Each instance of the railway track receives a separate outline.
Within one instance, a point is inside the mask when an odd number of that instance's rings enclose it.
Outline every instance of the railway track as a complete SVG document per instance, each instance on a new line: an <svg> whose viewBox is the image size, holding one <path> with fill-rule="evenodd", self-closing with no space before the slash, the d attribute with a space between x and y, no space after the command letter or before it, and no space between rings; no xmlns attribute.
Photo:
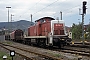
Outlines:
<svg viewBox="0 0 90 60"><path fill-rule="evenodd" d="M56 48L50 49L51 50L62 52L74 54L79 55L85 56L89 56L90 58L90 45L83 45L85 46L81 45L73 45L71 46L64 46L64 47L60 49Z"/></svg>
<svg viewBox="0 0 90 60"><path fill-rule="evenodd" d="M8 50L15 50L16 54L18 54L28 59L33 60L60 60L62 59L48 54L38 53L38 52L34 50L30 50L27 48L17 46L13 45L6 44L0 43L0 46ZM31 49L32 49L32 48L31 47Z"/></svg>
<svg viewBox="0 0 90 60"><path fill-rule="evenodd" d="M38 56L39 59L38 60L42 59L40 60L46 60L44 59L48 60L52 59L53 60L62 60L62 58L58 57L58 58L54 56L50 55L46 52L42 53L41 50L39 53L35 52L35 48L33 51L31 47L31 50L27 49L30 48L25 46L19 47L17 43L9 46L12 46L10 47L16 48L21 50L26 51L29 53L34 53L35 55L33 58L31 57L28 58L28 57L26 56L23 57L27 57L26 58L33 60L37 59ZM55 48L50 48L49 50L57 51L60 52L69 53L77 55L85 56L90 57L90 48L83 48L70 46L65 46L65 47L61 49ZM2 44L7 46L9 45L6 44ZM21 56L23 56L23 55L21 53ZM46 50L48 49L47 47ZM13 45L14 45L14 46L13 47ZM41 49L42 49L42 48L41 47ZM27 54L26 53L26 55L27 55Z"/></svg>
<svg viewBox="0 0 90 60"><path fill-rule="evenodd" d="M27 59L33 60L38 59L40 59L36 57L40 57L39 56L26 51L22 49L19 49L15 47L3 44L0 43L0 46L10 51L11 50L15 50L15 53L20 55L26 58ZM40 58L41 60L41 57Z"/></svg>
<svg viewBox="0 0 90 60"><path fill-rule="evenodd" d="M90 58L90 49L89 48L85 48L75 47L67 46L65 47L61 50L60 51L68 53L76 54L84 56L89 56Z"/></svg>
<svg viewBox="0 0 90 60"><path fill-rule="evenodd" d="M68 53L76 54L85 56L89 56L90 58L90 43L85 43L85 45L84 45L81 43L74 43L76 44L72 44L69 46L65 46L61 49L54 49L54 51L58 51Z"/></svg>
<svg viewBox="0 0 90 60"><path fill-rule="evenodd" d="M70 46L74 47L85 48L90 48L90 45L86 45L85 43L85 45L81 44L71 44Z"/></svg>

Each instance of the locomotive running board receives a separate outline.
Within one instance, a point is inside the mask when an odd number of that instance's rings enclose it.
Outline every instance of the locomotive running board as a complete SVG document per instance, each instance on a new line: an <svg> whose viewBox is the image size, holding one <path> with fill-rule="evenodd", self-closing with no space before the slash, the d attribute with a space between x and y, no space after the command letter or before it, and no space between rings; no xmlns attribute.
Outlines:
<svg viewBox="0 0 90 60"><path fill-rule="evenodd" d="M24 36L24 38L47 38L47 36Z"/></svg>

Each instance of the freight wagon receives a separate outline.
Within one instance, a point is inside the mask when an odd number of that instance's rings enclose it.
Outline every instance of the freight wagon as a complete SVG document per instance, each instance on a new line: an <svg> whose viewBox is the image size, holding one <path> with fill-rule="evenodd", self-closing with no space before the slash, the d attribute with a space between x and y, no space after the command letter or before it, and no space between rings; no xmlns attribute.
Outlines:
<svg viewBox="0 0 90 60"><path fill-rule="evenodd" d="M18 29L14 31L9 34L5 35L5 40L9 40L16 41L20 42L24 40L24 32L20 29Z"/></svg>

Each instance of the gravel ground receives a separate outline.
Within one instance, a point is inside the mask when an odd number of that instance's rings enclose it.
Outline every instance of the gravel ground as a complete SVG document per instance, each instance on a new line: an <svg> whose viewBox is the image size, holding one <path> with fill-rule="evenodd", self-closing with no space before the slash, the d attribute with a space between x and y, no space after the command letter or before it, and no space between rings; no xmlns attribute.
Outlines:
<svg viewBox="0 0 90 60"><path fill-rule="evenodd" d="M15 57L13 57L13 60L24 60L25 58L16 54L15 53ZM0 46L0 52L4 52L9 55L10 55L10 51L9 51L5 49Z"/></svg>
<svg viewBox="0 0 90 60"><path fill-rule="evenodd" d="M53 55L53 56L61 58L63 60L78 60L79 57L83 57L82 58L81 60L90 60L90 57L82 56L74 54L66 53L55 51L48 50L40 48L29 46L16 43L12 43L12 45L14 45L25 48L26 49L38 52L44 54L46 54ZM15 60L19 60L20 59L21 60L25 59L23 57L16 55L17 57L16 56ZM3 49L0 47L0 50L5 51L6 53L10 53L8 51ZM18 59L16 59L16 58L17 58Z"/></svg>

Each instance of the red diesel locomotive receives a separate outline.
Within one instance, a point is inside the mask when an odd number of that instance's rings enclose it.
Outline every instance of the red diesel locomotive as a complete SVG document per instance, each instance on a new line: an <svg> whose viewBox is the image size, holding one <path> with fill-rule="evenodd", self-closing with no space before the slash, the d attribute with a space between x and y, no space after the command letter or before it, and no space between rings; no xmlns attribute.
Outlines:
<svg viewBox="0 0 90 60"><path fill-rule="evenodd" d="M44 17L42 18L41 18L37 20L36 20L34 25L29 27L28 30L28 36L24 36L25 39L24 42L28 42L30 44L42 46L57 46L61 48L61 47L70 43L71 41L71 40L66 33L65 26L65 24L63 20L55 20L54 18L50 17Z"/></svg>

